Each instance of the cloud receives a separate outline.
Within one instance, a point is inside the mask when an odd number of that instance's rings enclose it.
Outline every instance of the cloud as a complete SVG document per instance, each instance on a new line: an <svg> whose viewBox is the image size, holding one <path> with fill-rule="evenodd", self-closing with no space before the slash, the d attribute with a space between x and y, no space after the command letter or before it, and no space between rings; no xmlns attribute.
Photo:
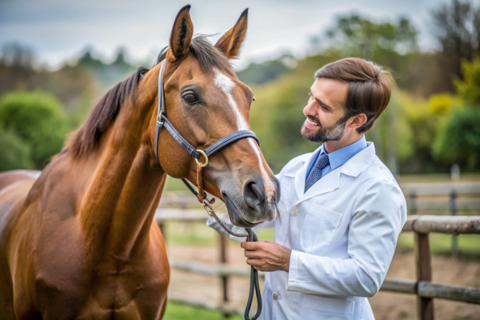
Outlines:
<svg viewBox="0 0 480 320"><path fill-rule="evenodd" d="M65 0L27 0L19 1L7 0L0 3L0 44L15 40L33 47L40 60L52 65L56 65L78 53L85 45L90 45L107 56L112 55L119 46L125 46L132 57L138 60L143 59L168 43L168 39L175 16L181 6L173 1L143 0L134 1L118 0L85 0L81 1ZM282 52L289 51L299 56L306 53L310 36L319 34L334 22L337 16L355 11L376 20L393 20L401 15L409 17L420 30L420 45L425 49L433 48L435 43L430 30L429 10L439 5L437 0L422 1L414 0L394 1L367 1L343 0L331 1L305 0L290 1L258 0L236 1L192 0L191 14L196 33L213 34L222 34L233 26L242 11L249 6L249 28L240 59L238 63L241 66L252 60L278 56Z"/></svg>

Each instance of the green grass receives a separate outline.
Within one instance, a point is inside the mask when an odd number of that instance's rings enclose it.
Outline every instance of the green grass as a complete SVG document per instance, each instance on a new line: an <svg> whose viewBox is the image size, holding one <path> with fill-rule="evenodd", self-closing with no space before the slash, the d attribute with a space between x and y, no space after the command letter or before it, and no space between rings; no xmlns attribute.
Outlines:
<svg viewBox="0 0 480 320"><path fill-rule="evenodd" d="M257 233L259 240L267 240L274 241L274 229L272 228L269 229L259 230Z"/></svg>
<svg viewBox="0 0 480 320"><path fill-rule="evenodd" d="M167 241L168 243L177 244L187 245L206 246L212 246L216 244L218 240L218 233L214 230L210 228L206 227L204 222L189 222L171 221L167 221L165 224L166 229L165 229Z"/></svg>
<svg viewBox="0 0 480 320"><path fill-rule="evenodd" d="M214 230L205 226L205 223L201 222L190 222L166 221L165 227L167 242L173 244L203 246L212 246L217 244L219 236L217 232ZM274 229L267 229L265 230L259 230L257 234L260 240L274 240Z"/></svg>
<svg viewBox="0 0 480 320"><path fill-rule="evenodd" d="M167 176L167 178L164 190L168 192L171 191L188 191L187 187L185 185L181 180L182 179L176 179L169 176Z"/></svg>
<svg viewBox="0 0 480 320"><path fill-rule="evenodd" d="M459 253L463 254L472 255L480 255L480 235L474 234L463 234L458 236L458 243ZM429 238L431 252L435 254L449 254L451 251L451 242L452 236L444 234L430 233ZM410 250L414 250L414 237L413 233L409 232L400 234L398 241L398 248L403 249Z"/></svg>
<svg viewBox="0 0 480 320"><path fill-rule="evenodd" d="M173 302L169 302L167 306L165 315L163 319L166 320L184 320L188 319L203 320L219 320L223 319L236 320L240 320L244 318L239 316L234 316L227 318L223 316L220 312L206 309L198 308L190 306L183 304Z"/></svg>

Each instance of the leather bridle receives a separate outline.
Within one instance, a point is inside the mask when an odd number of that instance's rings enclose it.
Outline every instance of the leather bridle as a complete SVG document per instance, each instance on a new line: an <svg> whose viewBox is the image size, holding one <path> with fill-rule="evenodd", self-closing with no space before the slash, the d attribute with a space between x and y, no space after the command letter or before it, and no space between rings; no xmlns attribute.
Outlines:
<svg viewBox="0 0 480 320"><path fill-rule="evenodd" d="M204 150L196 149L182 137L170 121L167 119L165 107L164 89L163 80L163 73L166 62L166 59L162 64L159 72L158 83L158 111L156 124L155 143L155 156L161 167L158 155L158 141L161 128L165 128L178 143L195 159L197 166L197 184L198 192L188 183L186 179L182 179L191 192L195 194L199 202L203 204L205 211L211 216L230 234L237 237L246 237L248 241L258 241L256 234L249 228L245 228L247 234L239 234L232 231L225 226L216 214L212 206L215 199L208 200L207 195L203 187L203 169L208 165L210 156L230 144L242 139L249 138L254 138L259 145L259 140L253 131L247 130L242 130L234 132L220 139ZM258 277L258 271L251 265L250 287L249 296L244 316L245 320L250 320L249 313L253 299L254 289L257 297L257 311L252 320L257 319L260 315L262 308L262 302ZM167 47L163 50L158 62L164 59ZM201 155L204 159L203 163L199 161Z"/></svg>

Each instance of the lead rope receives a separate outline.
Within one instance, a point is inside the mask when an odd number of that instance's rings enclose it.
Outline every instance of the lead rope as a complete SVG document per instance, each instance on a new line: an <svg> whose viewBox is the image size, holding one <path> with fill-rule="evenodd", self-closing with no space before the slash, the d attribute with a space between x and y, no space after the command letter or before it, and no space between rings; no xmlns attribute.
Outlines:
<svg viewBox="0 0 480 320"><path fill-rule="evenodd" d="M244 314L244 320L250 320L249 314L252 305L254 290L257 298L257 311L254 316L251 320L256 320L260 316L262 309L262 299L260 290L258 274L258 270L251 266L250 281L250 286L249 295L246 307ZM249 228L245 228L248 234L247 241L251 241L255 242L258 241L257 235Z"/></svg>
<svg viewBox="0 0 480 320"><path fill-rule="evenodd" d="M258 272L253 266L251 266L249 295L244 315L244 320L254 320L258 319L262 310L262 300L259 283ZM204 191L203 196L202 196L188 183L186 179L181 179L187 187L197 198L204 206L204 208L209 216L213 217L221 226L225 231L234 236L239 237L246 237L247 242L254 242L258 241L258 238L254 231L250 228L244 228L247 234L243 234L235 233L225 226L223 222L219 219L211 205L214 201L213 197L209 202ZM253 300L254 292L255 292L257 300L257 311L255 315L251 319L249 316ZM202 175L197 170L197 182L199 182L198 176ZM203 186L198 189L203 191L203 190ZM200 169L200 166L196 167Z"/></svg>

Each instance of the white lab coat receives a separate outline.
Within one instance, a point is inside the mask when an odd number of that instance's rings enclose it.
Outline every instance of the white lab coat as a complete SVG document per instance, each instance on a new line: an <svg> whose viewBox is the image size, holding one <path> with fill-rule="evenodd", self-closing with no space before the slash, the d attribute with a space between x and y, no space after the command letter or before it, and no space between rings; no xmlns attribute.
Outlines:
<svg viewBox="0 0 480 320"><path fill-rule="evenodd" d="M367 299L377 293L384 280L393 256L398 236L406 220L406 202L401 190L390 171L376 156L373 143L369 142L367 147L355 155L343 165L330 172L304 193L306 173L309 164L315 153L320 152L320 148L313 153L304 154L291 160L277 176L281 185L281 198L279 206L281 218L261 225L265 228L274 227L275 242L292 249L289 271L266 272L263 293L264 304L261 319L269 320L296 319L365 320L374 318L371 308ZM210 219L207 224L220 231L215 222Z"/></svg>

